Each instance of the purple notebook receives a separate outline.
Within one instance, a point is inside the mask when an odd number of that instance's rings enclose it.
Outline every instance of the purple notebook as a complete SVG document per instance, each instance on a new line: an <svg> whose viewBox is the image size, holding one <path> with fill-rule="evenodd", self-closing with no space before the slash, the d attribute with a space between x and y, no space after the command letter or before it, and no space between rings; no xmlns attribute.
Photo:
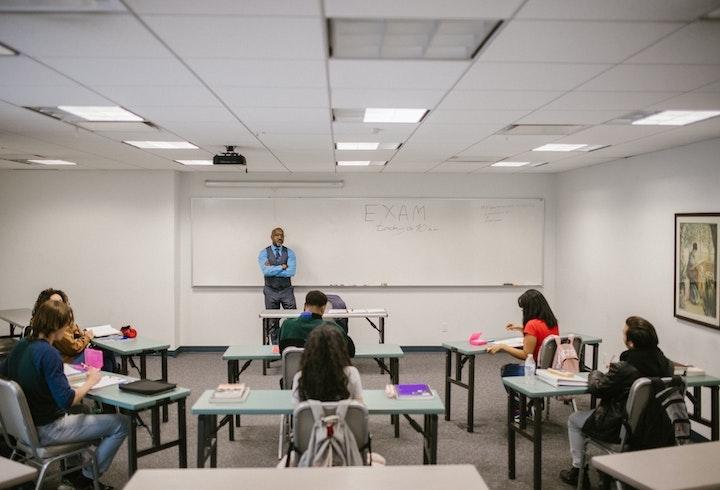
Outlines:
<svg viewBox="0 0 720 490"><path fill-rule="evenodd" d="M430 388L427 384L398 384L396 386L397 394L398 398L432 398L433 394Z"/></svg>

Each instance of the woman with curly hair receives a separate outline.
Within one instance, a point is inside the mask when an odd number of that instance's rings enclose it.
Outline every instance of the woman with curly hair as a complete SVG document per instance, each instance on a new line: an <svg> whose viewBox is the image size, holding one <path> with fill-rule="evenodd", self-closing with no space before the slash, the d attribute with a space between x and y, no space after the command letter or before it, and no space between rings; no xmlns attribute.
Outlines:
<svg viewBox="0 0 720 490"><path fill-rule="evenodd" d="M90 344L94 336L91 330L85 330L80 328L74 321L64 332L63 336L54 342L53 346L60 352L63 362L68 363L84 363L84 351ZM39 293L37 300L32 311L32 318L34 318L40 306L48 300L59 301L69 306L68 295L62 290L51 288L47 288ZM103 363L102 370L112 372L117 371L114 353L103 350Z"/></svg>
<svg viewBox="0 0 720 490"><path fill-rule="evenodd" d="M301 360L301 371L295 375L292 386L293 398L296 403L310 399L325 402L353 399L362 402L362 385L359 372L351 363L347 348L347 344L341 331L332 322L326 322L313 329L307 340Z"/></svg>

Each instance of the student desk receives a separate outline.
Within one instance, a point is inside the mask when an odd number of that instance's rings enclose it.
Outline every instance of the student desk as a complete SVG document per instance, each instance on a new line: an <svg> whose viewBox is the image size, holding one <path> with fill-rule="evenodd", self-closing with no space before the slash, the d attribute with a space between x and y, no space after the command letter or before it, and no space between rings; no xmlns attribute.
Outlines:
<svg viewBox="0 0 720 490"><path fill-rule="evenodd" d="M88 392L87 398L119 408L121 413L128 415L130 420L130 428L127 441L128 451L128 468L130 477L136 471L138 458L166 449L177 446L179 454L179 465L182 469L187 467L186 403L186 399L190 394L190 389L178 387L171 391L155 395L147 396L134 394L120 391L118 385L113 385L98 389L93 389ZM161 443L159 416L159 408L168 406L177 403L178 411L178 438L172 441ZM137 423L136 414L146 410L151 410L152 444L149 448L138 450L137 445Z"/></svg>
<svg viewBox="0 0 720 490"><path fill-rule="evenodd" d="M476 490L488 490L487 486L473 465L439 465L437 466L392 466L312 468L280 470L273 468L227 468L210 470L206 469L189 469L185 470L165 469L139 470L128 483L124 490L144 490L150 488L172 488L176 490L194 490L200 488L210 488L216 490L233 490L238 488L241 482L243 488L255 489L266 488L305 490L313 490L323 488L337 488L346 490L391 489L438 490L447 488L452 481L461 482L464 487Z"/></svg>
<svg viewBox="0 0 720 490"><path fill-rule="evenodd" d="M720 403L719 399L720 385L720 378L712 376L705 375L703 376L692 376L686 378L687 387L692 389L692 393L686 391L686 395L693 405L693 409L689 413L690 419L711 429L711 440L716 441L720 440ZM709 418L702 415L702 388L706 388L710 390L711 400L711 412Z"/></svg>
<svg viewBox="0 0 720 490"><path fill-rule="evenodd" d="M450 420L451 408L451 388L452 384L468 390L467 409L467 432L473 432L474 426L475 362L475 357L480 354L485 354L487 345L479 346L474 346L465 341L442 342L442 346L446 351L445 388L445 420ZM597 369L598 347L603 339L579 334L569 334L582 339L583 348L586 345L593 347L593 358L592 369ZM462 383L462 372L465 365L469 360L468 383ZM580 349L583 351L579 353L581 366L584 366L584 349ZM455 372L453 378L452 369L452 358L455 353ZM595 404L593 399L591 405L594 409Z"/></svg>
<svg viewBox="0 0 720 490"><path fill-rule="evenodd" d="M555 387L542 381L536 377L508 377L502 378L504 385L509 389L507 410L508 438L508 457L509 479L515 479L515 432L533 441L534 466L534 488L541 489L541 443L542 437L541 422L541 411L536 409L533 424L533 433L527 432L527 422L524 411L526 398L537 399L556 396L588 394L587 386L579 387ZM720 414L718 412L718 391L720 384L720 378L711 376L686 377L687 388L692 388L697 397L701 388L706 387L711 389L712 397L712 410L709 419L702 417L700 403L695 404L693 413L689 414L691 419L711 427L712 441L717 441L720 436L718 430ZM519 423L514 423L512 401L514 392L519 396L521 413Z"/></svg>
<svg viewBox="0 0 720 490"><path fill-rule="evenodd" d="M17 337L22 336L24 330L30 323L32 309L22 308L20 309L14 309L0 310L0 320L3 320L9 324L9 335L4 337ZM15 328L21 329L19 333L15 334Z"/></svg>
<svg viewBox="0 0 720 490"><path fill-rule="evenodd" d="M272 351L273 345L230 345L223 355L223 360L228 362L228 383L236 383L242 374L253 361L278 361L283 357L278 353ZM398 361L405 354L398 344L356 344L355 349L355 359L375 359L380 369L390 375L390 383L397 385L400 381L400 366ZM240 416L235 417L235 423L231 422L227 432L231 441L235 440L235 425L240 425ZM392 415L392 423L395 427L395 437L400 437L400 421L397 416ZM385 363L384 358L390 359L390 368ZM241 369L240 361L245 361Z"/></svg>
<svg viewBox="0 0 720 490"><path fill-rule="evenodd" d="M720 442L704 443L607 455L596 456L591 459L592 466L618 480L640 490L670 490L693 489L708 489L720 487L720 467L717 463L720 458Z"/></svg>
<svg viewBox="0 0 720 490"><path fill-rule="evenodd" d="M11 488L32 480L36 477L37 469L33 467L8 459L4 457L0 457L0 489L7 488Z"/></svg>
<svg viewBox="0 0 720 490"><path fill-rule="evenodd" d="M121 338L103 337L95 338L91 341L94 345L112 352L120 356L121 360L121 370L123 374L128 375L128 362L135 355L140 356L140 364L139 373L141 379L147 379L146 356L150 353L159 352L161 357L161 376L160 380L167 382L168 378L167 357L167 352L170 346L169 344L165 343L142 336L134 338ZM168 418L167 407L163 406L163 422L167 422Z"/></svg>
<svg viewBox="0 0 720 490"><path fill-rule="evenodd" d="M223 425L232 423L232 415L292 415L294 407L291 390L251 390L246 400L239 403L213 403L209 401L214 390L206 390L192 406L191 413L198 416L198 436L197 467L202 468L209 456L211 467L215 467L217 462L217 433ZM438 423L438 415L445 411L438 394L431 400L398 400L386 398L384 390L363 390L363 397L370 415L403 415L414 429L423 435L423 464L433 464L437 463ZM423 427L409 415L423 415L424 419ZM218 415L223 417L218 425L217 419Z"/></svg>

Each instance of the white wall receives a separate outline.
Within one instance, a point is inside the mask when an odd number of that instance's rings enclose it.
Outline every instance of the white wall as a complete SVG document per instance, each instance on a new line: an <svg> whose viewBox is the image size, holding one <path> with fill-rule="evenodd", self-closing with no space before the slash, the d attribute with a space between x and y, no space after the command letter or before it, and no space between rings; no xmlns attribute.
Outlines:
<svg viewBox="0 0 720 490"><path fill-rule="evenodd" d="M116 326L132 323L148 335L173 342L176 327L175 294L177 259L175 255L176 218L175 205L176 178L172 172L49 171L0 171L0 309L32 307L39 291L47 287L61 288L68 293L80 325L111 323Z"/></svg>
<svg viewBox="0 0 720 490"><path fill-rule="evenodd" d="M669 357L701 366L711 373L720 373L720 331L673 318L674 213L687 212L720 212L720 138L690 145L560 174L558 178L557 227L557 283L558 313L563 326L604 337L601 352L618 353L623 350L621 329L626 317L639 314L651 321L657 329L662 348Z"/></svg>
<svg viewBox="0 0 720 490"><path fill-rule="evenodd" d="M264 197L271 196L294 197L310 196L375 197L541 197L546 199L544 289L551 301L554 293L555 219L554 177L550 175L472 175L346 174L339 177L346 181L343 189L228 189L206 188L204 182L208 174L182 174L179 196L180 216L180 299L179 344L184 345L219 345L260 341L260 322L257 314L264 307L261 288L191 288L190 213L190 197ZM391 313L387 324L386 341L406 345L438 345L442 340L466 338L471 332L481 330L490 336L501 335L506 320L521 320L516 298L523 290L512 288L338 288L333 290L341 295L351 307L384 307ZM377 341L366 320L352 319L350 328L352 337L359 342ZM301 306L307 289L297 288L296 299ZM213 180L225 177L237 179L237 174L220 175L212 174ZM293 236L287 236L286 245L293 247ZM272 229L277 223L268 223L267 240ZM310 180L316 176L302 176Z"/></svg>

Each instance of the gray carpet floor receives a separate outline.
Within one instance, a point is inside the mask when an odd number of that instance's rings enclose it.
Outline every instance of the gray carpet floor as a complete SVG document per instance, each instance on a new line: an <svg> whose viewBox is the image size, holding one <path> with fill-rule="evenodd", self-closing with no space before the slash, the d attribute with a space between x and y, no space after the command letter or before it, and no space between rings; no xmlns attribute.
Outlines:
<svg viewBox="0 0 720 490"><path fill-rule="evenodd" d="M490 488L532 489L532 443L518 436L517 445L517 474L514 482L507 478L506 396L499 377L500 365L511 361L507 355L477 357L474 433L466 432L466 391L457 387L453 387L452 418L446 422L441 415L439 425L438 464L474 464ZM218 467L274 467L277 463L277 449L279 416L245 416L233 442L228 440L226 427L219 435ZM192 390L187 407L188 461L190 467L196 467L197 418L190 414L190 408L202 391L226 381L226 366L221 353L183 353L169 360L169 376L171 381ZM569 406L553 400L550 410L550 420L543 422L543 488L571 488L558 480L559 471L571 466L565 424L570 410ZM373 450L385 456L388 465L422 464L422 438L402 418L400 439L394 438L388 416L371 416L370 427L373 439ZM400 360L400 382L426 382L443 395L445 357L444 353L410 353ZM271 367L267 376L262 376L260 363L256 362L242 375L242 381L257 389L275 389L278 385L279 367ZM364 388L383 389L388 380L373 361L363 359L354 361L361 373ZM127 448L124 443L103 481L120 489L127 481ZM140 458L139 468L172 468L178 466L177 449L173 448ZM173 405L170 414L170 422L161 425L163 441L175 438L177 432L176 409ZM159 377L159 359L148 359L149 377ZM138 439L141 447L150 443L150 436L140 428ZM589 400L579 400L579 409L587 408ZM142 417L149 423L149 415L146 411Z"/></svg>

